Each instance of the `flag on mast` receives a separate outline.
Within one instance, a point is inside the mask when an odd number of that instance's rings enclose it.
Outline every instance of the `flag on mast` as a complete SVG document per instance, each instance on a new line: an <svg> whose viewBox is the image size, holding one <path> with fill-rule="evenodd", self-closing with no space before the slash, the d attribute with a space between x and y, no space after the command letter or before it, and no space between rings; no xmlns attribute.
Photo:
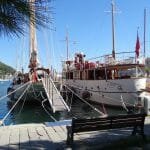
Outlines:
<svg viewBox="0 0 150 150"><path fill-rule="evenodd" d="M137 37L135 50L136 55L137 59L139 56L140 44L138 32L137 30Z"/></svg>

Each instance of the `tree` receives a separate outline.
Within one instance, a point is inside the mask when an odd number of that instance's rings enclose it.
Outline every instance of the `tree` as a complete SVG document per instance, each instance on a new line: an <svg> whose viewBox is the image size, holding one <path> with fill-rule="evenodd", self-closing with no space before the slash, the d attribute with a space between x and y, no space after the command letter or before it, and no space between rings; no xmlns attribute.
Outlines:
<svg viewBox="0 0 150 150"><path fill-rule="evenodd" d="M41 26L46 26L46 22L47 24L49 22L48 15L48 11L46 11L46 9L45 4L49 2L50 2L50 0L47 2L43 0L0 0L0 35L14 35L14 34L18 36L21 34L23 34L25 31L25 25L29 25L30 21L30 19L32 23L36 23L36 27L38 28Z"/></svg>

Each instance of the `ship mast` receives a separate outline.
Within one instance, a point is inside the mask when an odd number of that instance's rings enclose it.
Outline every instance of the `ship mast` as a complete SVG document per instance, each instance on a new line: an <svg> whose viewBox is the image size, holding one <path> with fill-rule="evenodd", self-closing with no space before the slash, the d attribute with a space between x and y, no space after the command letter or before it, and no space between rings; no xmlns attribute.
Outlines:
<svg viewBox="0 0 150 150"><path fill-rule="evenodd" d="M115 60L115 32L114 19L114 7L115 5L113 0L112 1L111 5L112 7L112 12L111 10L112 16L112 55Z"/></svg>
<svg viewBox="0 0 150 150"><path fill-rule="evenodd" d="M145 44L146 40L145 42L146 36L146 7L144 10L144 59L145 57Z"/></svg>
<svg viewBox="0 0 150 150"><path fill-rule="evenodd" d="M34 4L35 0L29 0L30 4L31 3L30 7L31 7L33 12L33 16L32 16L33 18L30 18L30 38L29 37L30 43L30 48L29 59L30 57L29 67L31 70L35 70L36 67L37 69L37 63L38 65L37 60L37 48L36 33L35 26L35 22L33 22L33 20L31 22L31 19L34 19L35 19L35 8L33 4Z"/></svg>
<svg viewBox="0 0 150 150"><path fill-rule="evenodd" d="M68 62L69 52L69 43L68 30L66 30L66 37L65 41L66 39L66 43L67 55L67 60Z"/></svg>
<svg viewBox="0 0 150 150"><path fill-rule="evenodd" d="M66 28L66 36L64 42L65 40L66 44L67 58L66 58L68 62L69 59L69 42L73 42L73 44L76 44L77 41L71 41L69 38L68 28L67 30Z"/></svg>

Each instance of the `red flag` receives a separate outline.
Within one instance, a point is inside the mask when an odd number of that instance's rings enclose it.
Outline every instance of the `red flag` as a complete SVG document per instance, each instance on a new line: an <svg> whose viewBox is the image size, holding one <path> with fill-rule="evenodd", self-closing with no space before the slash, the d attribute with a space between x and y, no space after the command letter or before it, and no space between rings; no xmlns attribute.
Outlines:
<svg viewBox="0 0 150 150"><path fill-rule="evenodd" d="M137 31L137 39L136 43L135 52L138 59L139 56L140 44L138 33Z"/></svg>

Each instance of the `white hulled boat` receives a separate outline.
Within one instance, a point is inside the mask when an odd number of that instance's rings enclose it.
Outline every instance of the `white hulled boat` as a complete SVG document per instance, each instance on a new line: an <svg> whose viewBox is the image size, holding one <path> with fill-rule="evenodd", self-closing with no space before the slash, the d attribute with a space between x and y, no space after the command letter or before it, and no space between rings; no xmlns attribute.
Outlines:
<svg viewBox="0 0 150 150"><path fill-rule="evenodd" d="M145 75L144 69L145 65L142 63L136 63L135 64L133 56L127 59L122 59L117 61L117 59L113 59L112 55L108 55L104 57L105 61L90 62L84 60L85 55L81 53L76 53L75 56L75 60L73 61L66 61L63 70L63 78L65 78L65 84L81 97L84 99L90 100L94 102L107 104L109 105L120 106L124 103L128 106L132 106L140 102L138 97L139 97L149 88L148 85L148 79Z"/></svg>
<svg viewBox="0 0 150 150"><path fill-rule="evenodd" d="M139 105L143 104L141 97L143 97L146 91L150 90L150 81L146 74L144 70L145 66L145 58L139 56L140 43L139 42L138 33L137 35L136 52L129 52L115 53L114 22L114 3L112 2L112 41L113 45L112 54L94 58L96 61L89 60L85 60L85 55L81 53L76 53L73 60L67 60L63 62L63 76L65 85L73 91L82 98L88 100L92 102L101 103L114 106L123 106L121 105L132 106Z"/></svg>

